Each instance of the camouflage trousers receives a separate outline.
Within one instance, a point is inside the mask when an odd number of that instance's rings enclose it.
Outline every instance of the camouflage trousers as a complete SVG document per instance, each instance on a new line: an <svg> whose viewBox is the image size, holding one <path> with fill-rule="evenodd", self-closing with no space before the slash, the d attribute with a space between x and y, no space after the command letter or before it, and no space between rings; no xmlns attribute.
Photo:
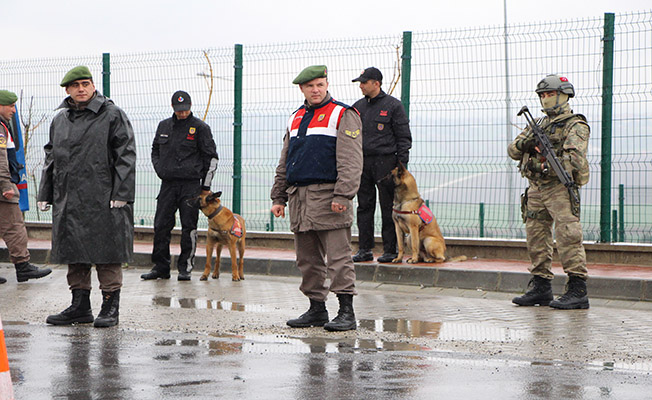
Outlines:
<svg viewBox="0 0 652 400"><path fill-rule="evenodd" d="M531 185L528 191L526 229L528 254L532 264L529 269L532 274L551 280L554 276L551 269L553 254L553 224L558 253L565 273L586 279L588 275L585 251L583 244L583 235L579 217L573 215L568 190L561 184L546 188L540 188L535 185Z"/></svg>

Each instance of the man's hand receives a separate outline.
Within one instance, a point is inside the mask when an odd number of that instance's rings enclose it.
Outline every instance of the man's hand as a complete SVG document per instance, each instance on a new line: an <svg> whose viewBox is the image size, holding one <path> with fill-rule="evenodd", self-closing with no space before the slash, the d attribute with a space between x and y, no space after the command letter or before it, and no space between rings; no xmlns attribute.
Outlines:
<svg viewBox="0 0 652 400"><path fill-rule="evenodd" d="M347 209L348 208L344 205L334 202L331 203L331 208L333 212L340 213L345 212Z"/></svg>
<svg viewBox="0 0 652 400"><path fill-rule="evenodd" d="M536 139L531 135L523 138L516 142L515 145L518 150L524 153L531 153L535 152L536 148Z"/></svg>
<svg viewBox="0 0 652 400"><path fill-rule="evenodd" d="M276 204L272 206L271 211L275 217L280 217L285 218L285 207L284 205Z"/></svg>
<svg viewBox="0 0 652 400"><path fill-rule="evenodd" d="M2 196L8 200L10 200L12 199L14 195L14 191L12 190L8 191L2 192Z"/></svg>
<svg viewBox="0 0 652 400"><path fill-rule="evenodd" d="M110 203L110 208L120 208L124 207L127 203L128 202L117 200L111 200Z"/></svg>
<svg viewBox="0 0 652 400"><path fill-rule="evenodd" d="M545 161L541 161L534 157L533 157L528 160L528 162L526 166L531 172L547 175L548 171L547 165L546 165Z"/></svg>
<svg viewBox="0 0 652 400"><path fill-rule="evenodd" d="M40 201L36 203L40 211L46 212L47 211L50 209L50 204L44 201Z"/></svg>

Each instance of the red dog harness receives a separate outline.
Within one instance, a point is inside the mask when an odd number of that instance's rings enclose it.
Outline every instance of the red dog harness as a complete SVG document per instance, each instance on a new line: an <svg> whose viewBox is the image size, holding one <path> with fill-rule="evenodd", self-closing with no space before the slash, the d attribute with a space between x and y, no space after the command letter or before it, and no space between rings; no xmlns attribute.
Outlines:
<svg viewBox="0 0 652 400"><path fill-rule="evenodd" d="M434 219L434 215L430 209L423 203L418 210L414 211L404 211L393 208L393 212L400 214L415 214L419 215L420 219L422 220L423 224L420 228L421 231L424 227L424 226L431 223Z"/></svg>
<svg viewBox="0 0 652 400"><path fill-rule="evenodd" d="M242 226L238 218L238 214L233 214L234 216L234 222L229 233L239 238L241 238L243 234ZM220 206L213 212L207 216L209 220L215 217L224 208L220 203ZM220 231L225 233L228 231Z"/></svg>

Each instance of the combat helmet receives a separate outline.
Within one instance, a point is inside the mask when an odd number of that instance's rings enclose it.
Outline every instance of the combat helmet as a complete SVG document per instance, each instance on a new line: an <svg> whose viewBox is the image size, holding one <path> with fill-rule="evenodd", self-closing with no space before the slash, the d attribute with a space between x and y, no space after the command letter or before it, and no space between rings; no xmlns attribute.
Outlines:
<svg viewBox="0 0 652 400"><path fill-rule="evenodd" d="M568 99L574 97L575 93L573 85L569 82L567 78L559 75L552 74L548 75L538 83L535 92L539 95L543 111L550 117L560 114L568 103ZM550 92L555 91L557 96L542 98L540 93Z"/></svg>
<svg viewBox="0 0 652 400"><path fill-rule="evenodd" d="M569 82L567 78L559 75L553 74L548 75L537 84L536 93L539 94L543 92L551 91L555 90L565 94L569 96L570 98L574 97L575 93L573 85Z"/></svg>

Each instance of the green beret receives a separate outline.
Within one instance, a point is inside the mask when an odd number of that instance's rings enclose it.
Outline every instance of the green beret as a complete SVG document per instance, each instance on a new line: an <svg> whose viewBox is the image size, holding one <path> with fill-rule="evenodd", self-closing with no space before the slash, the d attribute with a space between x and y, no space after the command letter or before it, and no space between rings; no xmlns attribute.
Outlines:
<svg viewBox="0 0 652 400"><path fill-rule="evenodd" d="M92 75L88 67L84 66L77 66L68 71L61 82L59 86L65 87L77 80L82 79L92 79Z"/></svg>
<svg viewBox="0 0 652 400"><path fill-rule="evenodd" d="M10 91L6 90L0 90L0 105L7 106L9 106L15 104L18 98L16 94Z"/></svg>
<svg viewBox="0 0 652 400"><path fill-rule="evenodd" d="M293 80L293 84L302 84L310 81L317 78L327 78L327 67L324 65L316 65L314 66L310 66L301 71L297 77Z"/></svg>

